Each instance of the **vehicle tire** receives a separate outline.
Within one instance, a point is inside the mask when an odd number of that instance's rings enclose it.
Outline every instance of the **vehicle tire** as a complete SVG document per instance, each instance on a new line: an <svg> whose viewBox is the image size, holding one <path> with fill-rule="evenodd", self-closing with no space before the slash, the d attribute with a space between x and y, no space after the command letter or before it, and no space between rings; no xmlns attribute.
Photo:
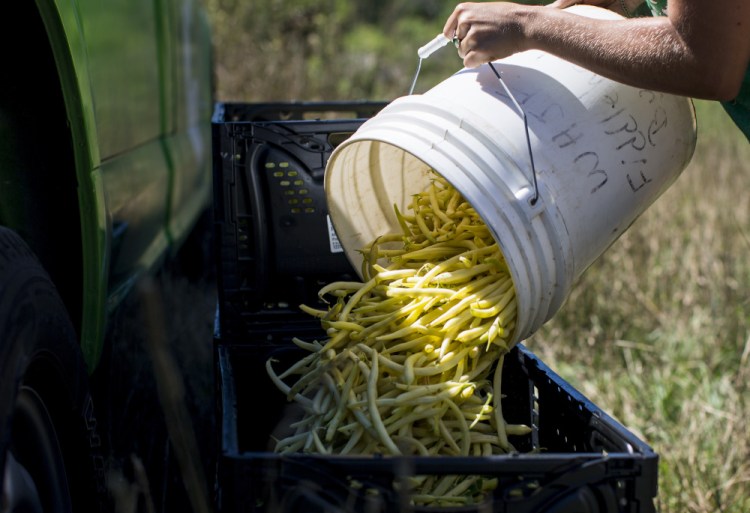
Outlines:
<svg viewBox="0 0 750 513"><path fill-rule="evenodd" d="M31 250L16 233L0 226L0 395L0 473L2 485L0 508L1 512L74 512L102 510L105 496L104 462L88 385L88 375L73 326L54 285Z"/></svg>

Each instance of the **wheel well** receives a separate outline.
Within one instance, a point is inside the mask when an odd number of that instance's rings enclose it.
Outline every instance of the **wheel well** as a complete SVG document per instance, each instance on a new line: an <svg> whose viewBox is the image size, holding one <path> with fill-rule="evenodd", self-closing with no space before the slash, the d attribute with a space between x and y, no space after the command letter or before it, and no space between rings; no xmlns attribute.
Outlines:
<svg viewBox="0 0 750 513"><path fill-rule="evenodd" d="M0 82L0 212L0 224L16 230L32 249L50 275L66 305L76 330L80 334L82 311L82 250L81 227L71 130L69 125L61 86L48 36L35 2L10 2L4 8L4 13L0 20L0 54L3 64L3 78ZM21 22L24 36L19 39L17 26Z"/></svg>

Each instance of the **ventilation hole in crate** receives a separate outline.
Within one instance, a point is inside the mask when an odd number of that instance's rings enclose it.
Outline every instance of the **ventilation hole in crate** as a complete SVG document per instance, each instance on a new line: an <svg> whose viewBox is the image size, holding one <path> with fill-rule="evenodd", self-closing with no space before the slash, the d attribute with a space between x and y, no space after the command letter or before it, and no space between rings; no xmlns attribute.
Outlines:
<svg viewBox="0 0 750 513"><path fill-rule="evenodd" d="M328 137L328 141L330 145L334 148L347 139L354 133L352 132L332 132Z"/></svg>

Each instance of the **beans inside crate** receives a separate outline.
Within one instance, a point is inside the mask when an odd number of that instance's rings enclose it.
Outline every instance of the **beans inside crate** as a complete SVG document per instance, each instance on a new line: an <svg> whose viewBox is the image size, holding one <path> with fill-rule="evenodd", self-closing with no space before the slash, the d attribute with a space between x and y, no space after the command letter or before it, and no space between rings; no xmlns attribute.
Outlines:
<svg viewBox="0 0 750 513"><path fill-rule="evenodd" d="M214 116L215 239L218 258L219 300L215 335L217 414L219 441L216 506L218 511L306 512L311 511L419 511L404 492L403 479L413 475L485 475L497 478L497 485L481 504L462 507L458 511L655 512L658 457L652 449L564 381L521 344L506 355L503 373L503 411L508 421L531 426L530 434L512 440L519 453L487 457L429 457L329 456L297 454L283 456L272 451L274 435L279 435L294 416L294 407L271 382L264 367L268 358L291 362L300 355L291 338L324 339L319 323L299 310L297 305L316 303L319 287L337 279L358 279L342 252L338 252L328 219L322 180L327 157L337 144L383 105L376 102L345 103L220 104ZM441 511L435 507L425 507L424 511ZM318 115L330 111L330 118Z"/></svg>

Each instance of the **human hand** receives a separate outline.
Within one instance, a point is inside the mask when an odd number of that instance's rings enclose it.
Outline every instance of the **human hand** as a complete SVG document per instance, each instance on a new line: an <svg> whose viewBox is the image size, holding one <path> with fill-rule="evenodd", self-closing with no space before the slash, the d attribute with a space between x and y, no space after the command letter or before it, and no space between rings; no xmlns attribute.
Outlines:
<svg viewBox="0 0 750 513"><path fill-rule="evenodd" d="M457 38L459 42L458 47L458 52L466 67L473 68L490 61L503 58L525 49L525 40L522 29L522 12L539 7L532 7L506 2L492 2L490 3L462 3L457 6L446 22L443 33L449 39Z"/></svg>

